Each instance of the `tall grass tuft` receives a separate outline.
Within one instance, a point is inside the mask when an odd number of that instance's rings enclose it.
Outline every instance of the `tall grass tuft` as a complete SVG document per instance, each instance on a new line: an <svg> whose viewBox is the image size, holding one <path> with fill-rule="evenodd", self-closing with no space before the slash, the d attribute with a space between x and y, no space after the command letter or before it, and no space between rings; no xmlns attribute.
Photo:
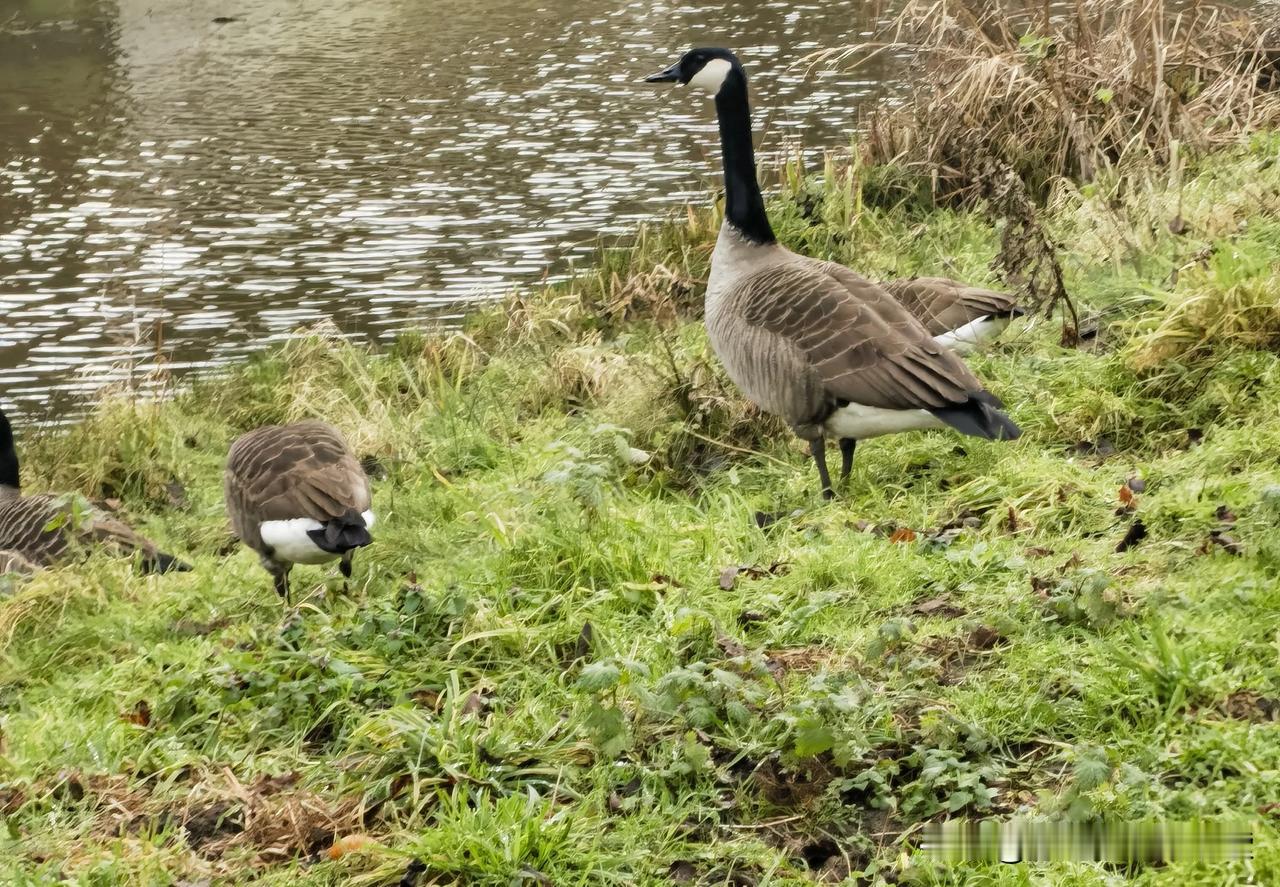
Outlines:
<svg viewBox="0 0 1280 887"><path fill-rule="evenodd" d="M1017 173L1034 194L1043 195L1058 177L1090 182L1099 173L1134 161L1168 163L1177 156L1177 144L1198 152L1280 124L1280 67L1276 67L1279 29L1241 11L1196 2L1179 8L1162 0L1077 0L1069 14L1050 14L1050 4L1026 0L992 5L972 0L911 0L898 20L892 46L915 51L921 66L920 86L907 103L874 116L865 146L868 161L907 165L931 177L936 193L953 198L972 197L984 163L994 160ZM841 56L850 59L869 46L847 48Z"/></svg>

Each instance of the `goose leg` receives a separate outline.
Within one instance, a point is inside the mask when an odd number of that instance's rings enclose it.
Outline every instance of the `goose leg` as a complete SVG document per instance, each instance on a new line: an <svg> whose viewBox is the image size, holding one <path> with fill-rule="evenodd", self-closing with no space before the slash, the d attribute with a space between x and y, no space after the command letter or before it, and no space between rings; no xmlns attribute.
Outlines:
<svg viewBox="0 0 1280 887"><path fill-rule="evenodd" d="M851 471L857 440L853 438L840 438L839 445L842 456L842 465L840 479L842 483L846 481Z"/></svg>
<svg viewBox="0 0 1280 887"><path fill-rule="evenodd" d="M289 584L288 580L289 568L283 565L276 564L269 568L272 575L275 590L287 606L289 602Z"/></svg>
<svg viewBox="0 0 1280 887"><path fill-rule="evenodd" d="M349 586L348 581L352 574L352 561L353 551L347 551L342 556L339 567L340 571L344 578L343 593L349 593Z"/></svg>
<svg viewBox="0 0 1280 887"><path fill-rule="evenodd" d="M829 500L835 498L826 461L825 450L825 438L820 436L809 441L810 451L818 471L822 487L823 498Z"/></svg>

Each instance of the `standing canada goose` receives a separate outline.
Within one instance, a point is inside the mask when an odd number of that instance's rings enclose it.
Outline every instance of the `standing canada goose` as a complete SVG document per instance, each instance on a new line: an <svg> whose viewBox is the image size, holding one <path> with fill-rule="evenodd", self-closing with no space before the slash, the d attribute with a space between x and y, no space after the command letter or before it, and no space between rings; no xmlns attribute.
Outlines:
<svg viewBox="0 0 1280 887"><path fill-rule="evenodd" d="M339 432L324 422L309 420L290 425L261 427L238 438L231 447L224 479L225 500L233 531L244 544L258 553L264 567L273 577L275 590L288 601L288 574L294 564L321 564L339 557L343 578L350 578L353 551L372 542L369 530L374 523L368 477Z"/></svg>
<svg viewBox="0 0 1280 887"><path fill-rule="evenodd" d="M138 556L145 572L189 571L191 567L159 549L153 542L138 534L124 523L93 508L79 509L73 507L69 496L42 495L24 496L21 491L18 459L11 425L4 412L0 409L0 551L18 557L10 562L12 568L51 566L95 547L102 547L122 555Z"/></svg>
<svg viewBox="0 0 1280 887"><path fill-rule="evenodd" d="M935 277L893 279L880 285L922 323L938 344L948 347L957 354L968 354L999 336L1013 318L1027 313L1017 303L1015 297L1009 294L971 286L947 278Z"/></svg>
<svg viewBox="0 0 1280 887"><path fill-rule="evenodd" d="M714 96L721 140L725 182L725 220L713 251L704 315L710 340L731 379L763 410L783 417L810 447L826 499L834 496L825 458L825 434L832 433L841 441L843 481L850 471L857 440L897 432L949 426L970 435L988 439L1015 439L1021 431L1001 409L1002 405L952 352L936 344L925 327L885 290L839 264L798 255L778 244L770 226L756 175L746 77L738 58L726 49L693 49L672 66L646 80L692 85Z"/></svg>

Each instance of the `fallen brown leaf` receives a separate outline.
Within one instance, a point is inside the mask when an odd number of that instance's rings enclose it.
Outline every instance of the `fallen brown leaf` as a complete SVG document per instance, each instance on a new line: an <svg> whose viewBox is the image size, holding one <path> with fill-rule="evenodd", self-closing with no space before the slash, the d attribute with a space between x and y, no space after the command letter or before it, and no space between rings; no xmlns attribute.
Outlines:
<svg viewBox="0 0 1280 887"><path fill-rule="evenodd" d="M14 814L27 802L28 798L26 793L23 789L16 787L0 789L0 815L7 816Z"/></svg>
<svg viewBox="0 0 1280 887"><path fill-rule="evenodd" d="M915 531L909 528L903 527L894 531L889 537L889 541L896 544L908 543L916 541L917 535Z"/></svg>
<svg viewBox="0 0 1280 887"><path fill-rule="evenodd" d="M121 716L124 721L140 726L145 727L149 726L151 722L151 711L149 705L146 700L140 700L133 709L125 713Z"/></svg>
<svg viewBox="0 0 1280 887"><path fill-rule="evenodd" d="M461 708L463 715L477 715L482 713L488 708L489 700L481 691L471 691L464 700Z"/></svg>
<svg viewBox="0 0 1280 887"><path fill-rule="evenodd" d="M997 629L988 625L979 625L970 632L967 641L968 646L974 650L989 650L996 646L999 642L1005 639L1002 633Z"/></svg>
<svg viewBox="0 0 1280 887"><path fill-rule="evenodd" d="M380 844L369 835L356 833L338 838L329 849L327 853L328 859L337 860L348 854L372 848Z"/></svg>
<svg viewBox="0 0 1280 887"><path fill-rule="evenodd" d="M188 504L188 497L185 487L179 482L175 480L165 483L165 493L171 507L178 510L182 510L186 508Z"/></svg>
<svg viewBox="0 0 1280 887"><path fill-rule="evenodd" d="M741 576L751 579L761 579L773 576L781 576L789 572L790 566L787 562L777 561L765 568L749 565L735 565L724 568L721 572L719 579L719 584L722 590L730 590L735 586L737 578Z"/></svg>
<svg viewBox="0 0 1280 887"><path fill-rule="evenodd" d="M1132 511L1135 507L1136 496L1129 485L1125 484L1119 488L1119 500L1125 511Z"/></svg>
<svg viewBox="0 0 1280 887"><path fill-rule="evenodd" d="M941 596L919 604L914 608L914 612L921 615L936 615L950 617L956 617L964 614L964 610L951 603L947 598Z"/></svg>
<svg viewBox="0 0 1280 887"><path fill-rule="evenodd" d="M415 703L425 708L438 711L441 699L441 693L433 689L424 688L415 691L411 693L411 697Z"/></svg>
<svg viewBox="0 0 1280 887"><path fill-rule="evenodd" d="M745 657L747 653L746 648L739 642L735 639L724 634L717 634L716 641L717 645L726 656L733 658Z"/></svg>
<svg viewBox="0 0 1280 887"><path fill-rule="evenodd" d="M1241 690L1229 695L1221 705L1222 713L1232 718L1257 723L1280 720L1280 698L1265 697L1251 690Z"/></svg>

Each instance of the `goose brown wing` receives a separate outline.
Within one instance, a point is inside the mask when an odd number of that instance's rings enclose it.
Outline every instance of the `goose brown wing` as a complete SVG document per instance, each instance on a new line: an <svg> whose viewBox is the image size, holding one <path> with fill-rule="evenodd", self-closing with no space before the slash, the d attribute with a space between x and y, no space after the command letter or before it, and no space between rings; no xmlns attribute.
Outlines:
<svg viewBox="0 0 1280 887"><path fill-rule="evenodd" d="M154 561L160 554L157 546L121 521L95 509L77 515L65 497L31 496L0 501L0 549L12 550L39 564L52 565L66 554L73 539L90 546L100 545L124 555L140 552Z"/></svg>
<svg viewBox="0 0 1280 887"><path fill-rule="evenodd" d="M286 520L304 517L323 522L342 516L351 508L363 513L371 507L367 476L336 429L322 422L309 421L287 426L271 426L258 429L243 436L232 446L227 468L229 487L234 487L239 499L258 521Z"/></svg>
<svg viewBox="0 0 1280 887"><path fill-rule="evenodd" d="M737 292L745 321L789 340L802 352L832 399L888 409L932 409L967 403L973 394L984 391L980 382L957 357L934 343L928 331L886 291L839 264L801 260L764 269L742 281Z"/></svg>
<svg viewBox="0 0 1280 887"><path fill-rule="evenodd" d="M988 316L1006 316L1017 308L1016 298L1009 294L971 286L947 278L935 277L890 280L883 284L883 288L924 325L929 334L934 336L949 332L980 318Z"/></svg>
<svg viewBox="0 0 1280 887"><path fill-rule="evenodd" d="M149 559L155 560L159 555L159 549L155 543L138 533L125 523L102 513L94 512L80 529L81 538L86 541L103 545L122 554L141 552Z"/></svg>
<svg viewBox="0 0 1280 887"><path fill-rule="evenodd" d="M68 545L67 535L62 527L66 523L59 520L60 512L54 499L43 496L31 496L0 499L0 549L14 550L30 560L43 565L52 564L64 553Z"/></svg>

